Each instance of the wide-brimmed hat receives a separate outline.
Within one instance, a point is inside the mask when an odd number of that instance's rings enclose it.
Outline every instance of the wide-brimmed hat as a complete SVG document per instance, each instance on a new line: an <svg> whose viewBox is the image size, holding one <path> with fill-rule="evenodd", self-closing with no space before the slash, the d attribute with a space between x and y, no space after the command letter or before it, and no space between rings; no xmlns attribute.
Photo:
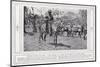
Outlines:
<svg viewBox="0 0 100 67"><path fill-rule="evenodd" d="M48 13L52 13L52 11L50 10L48 10Z"/></svg>

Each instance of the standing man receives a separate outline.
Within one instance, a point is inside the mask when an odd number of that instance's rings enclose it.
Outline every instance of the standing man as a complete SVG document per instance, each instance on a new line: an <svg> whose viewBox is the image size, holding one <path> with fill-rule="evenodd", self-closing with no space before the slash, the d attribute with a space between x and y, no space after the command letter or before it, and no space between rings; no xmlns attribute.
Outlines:
<svg viewBox="0 0 100 67"><path fill-rule="evenodd" d="M45 18L45 30L44 41L46 41L46 37L49 32L49 22L48 21L49 19L47 15Z"/></svg>
<svg viewBox="0 0 100 67"><path fill-rule="evenodd" d="M49 31L51 37L53 32L52 31L52 24L54 19L52 13L52 11L50 9L48 12L49 24Z"/></svg>

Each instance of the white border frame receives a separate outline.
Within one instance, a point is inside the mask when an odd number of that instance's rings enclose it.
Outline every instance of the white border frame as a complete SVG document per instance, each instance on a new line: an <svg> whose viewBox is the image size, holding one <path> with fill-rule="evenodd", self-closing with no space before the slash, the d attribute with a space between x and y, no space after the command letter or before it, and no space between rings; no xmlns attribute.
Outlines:
<svg viewBox="0 0 100 67"><path fill-rule="evenodd" d="M72 62L73 61L69 61L63 60L62 62L58 62L54 60L48 63L41 63L37 62L36 64L36 60L33 64L33 62L28 64L14 64L16 65L13 64L14 60L17 60L15 59L14 59L16 55L17 55L18 55L17 57L22 58L26 58L25 54L26 56L27 54L34 55L32 54L36 55L36 58L39 54L40 56L40 52L41 52L41 56L42 58L42 55L43 57L46 52L49 53L46 51L40 51L39 53L33 51L34 52L25 52L24 55L22 51L21 53L23 54L21 55L20 53L20 57L19 54L18 53L20 50L19 48L16 49L16 47L19 47L18 44L15 48L15 45L13 48L13 44L14 45L16 40L14 40L15 38L13 34L15 33L13 33L15 29L13 29L17 26L15 25L23 25L18 23L19 24L14 24L12 23L18 21L19 19L18 17L16 21L15 20L13 21L14 17L12 17L16 15L13 15L12 6L12 0L11 3L11 66L21 66L26 65L24 66L28 65L32 65L30 64L34 65L47 64L63 63L66 63L81 62L92 61L96 61L96 6L94 5L87 5L73 4L67 4L61 3L63 4L59 3L55 3L41 2L27 1L29 0L24 1L26 0L22 1L17 1L15 0L14 2L22 3L25 2L29 3L29 4L33 2L34 3L50 4L66 5L64 6L68 5L77 6L82 6L89 7L90 6L91 8L92 6L95 11L93 14L94 14L93 18L94 16L93 20L94 18L93 23L93 31L92 31L94 34L93 33L94 37L95 38L92 38L94 43L92 44L94 44L93 49L94 47L94 59L92 60L86 60L80 61L82 60L76 61L75 60ZM61 49L61 52L59 53L59 51L58 50L56 51L49 51L52 52L48 54L51 55L54 57L54 58L51 59L54 59L56 57L58 59L60 56L61 58L63 54L63 56L63 57L65 60L64 55L66 57L64 50L62 51ZM17 43L24 43L20 40L18 41L17 37L16 38L18 42ZM14 55L15 50L14 52L15 49L18 51L17 54L15 54ZM72 50L69 51L68 49L67 53L68 51L67 56L69 52L69 56L70 55L70 51L74 51ZM22 36L23 35L18 35L17 33L17 36ZM77 50L77 52L80 52L80 50ZM86 51L85 51L86 53L88 52ZM17 16L19 15L18 13ZM90 53L91 55L91 50ZM18 8L20 8L19 6ZM60 53L62 53L61 55ZM68 59L67 57L66 59ZM56 62L53 62L54 61ZM22 49L23 50L22 48L21 51Z"/></svg>

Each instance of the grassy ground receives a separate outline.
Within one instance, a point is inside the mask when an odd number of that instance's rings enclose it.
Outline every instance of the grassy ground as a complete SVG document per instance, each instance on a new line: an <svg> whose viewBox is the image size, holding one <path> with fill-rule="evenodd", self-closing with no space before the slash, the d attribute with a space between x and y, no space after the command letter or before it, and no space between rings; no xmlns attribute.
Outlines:
<svg viewBox="0 0 100 67"><path fill-rule="evenodd" d="M65 36L67 37L63 36L58 36L58 43L56 44L54 44L54 41L52 40L54 40L52 36L51 38L48 34L46 41L41 41L39 44L39 34L37 33L33 35L25 34L24 37L24 51L38 51L42 50L40 51L49 50L71 50L82 49L86 49L87 47L87 40L84 40L78 37L69 37Z"/></svg>

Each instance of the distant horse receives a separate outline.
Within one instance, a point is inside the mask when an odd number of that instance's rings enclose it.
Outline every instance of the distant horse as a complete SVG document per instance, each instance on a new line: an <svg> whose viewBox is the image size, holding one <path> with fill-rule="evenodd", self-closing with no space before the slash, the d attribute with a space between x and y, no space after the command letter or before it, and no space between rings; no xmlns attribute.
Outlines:
<svg viewBox="0 0 100 67"><path fill-rule="evenodd" d="M82 30L81 25L67 25L63 28L63 32L67 32L67 36L69 37L73 37L77 35L81 38L82 34Z"/></svg>
<svg viewBox="0 0 100 67"><path fill-rule="evenodd" d="M81 39L81 34L82 28L81 30L81 25L76 25L78 26L73 26L72 29L72 36L78 35Z"/></svg>
<svg viewBox="0 0 100 67"><path fill-rule="evenodd" d="M67 32L67 35L68 37L72 36L72 29L70 25L65 25L67 26L64 26L62 31L64 32L62 33Z"/></svg>
<svg viewBox="0 0 100 67"><path fill-rule="evenodd" d="M74 37L77 33L79 37L82 38L82 35L84 40L86 39L87 31L87 27L83 25L78 25L75 27L74 25L72 28L72 34Z"/></svg>

